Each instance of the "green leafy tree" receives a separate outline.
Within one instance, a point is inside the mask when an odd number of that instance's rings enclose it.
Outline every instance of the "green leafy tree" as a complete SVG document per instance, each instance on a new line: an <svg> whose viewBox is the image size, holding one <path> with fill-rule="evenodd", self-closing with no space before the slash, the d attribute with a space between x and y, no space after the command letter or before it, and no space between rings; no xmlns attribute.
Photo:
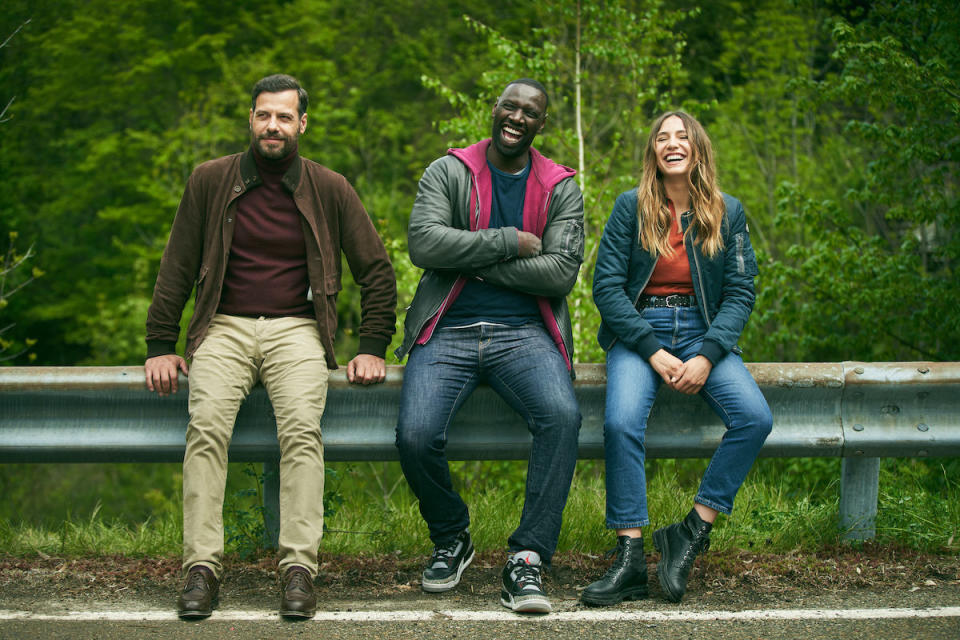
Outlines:
<svg viewBox="0 0 960 640"><path fill-rule="evenodd" d="M16 246L18 234L12 230L9 234L9 244L0 262L0 363L10 362L26 354L28 361L33 361L36 355L29 350L37 343L35 339L26 337L19 339L12 335L12 331L15 327L15 322L7 320L4 311L9 305L10 298L34 280L43 275L43 271L36 267L29 268L28 262L35 256L32 245L21 253Z"/></svg>
<svg viewBox="0 0 960 640"><path fill-rule="evenodd" d="M27 274L28 262L35 256L32 244L22 254L17 248L18 233L12 229L8 234L8 246L0 262L0 363L10 362L24 355L31 361L35 358L35 354L28 351L37 343L35 339L25 337L21 340L11 335L16 323L7 319L5 311L10 303L10 298L43 273L38 267L32 267ZM31 20L27 19L10 34L0 45L0 50L4 49L11 41ZM0 124L9 121L7 113L16 98L12 95L0 111Z"/></svg>
<svg viewBox="0 0 960 640"><path fill-rule="evenodd" d="M826 162L820 184L832 178L843 192L787 181L778 186L779 223L804 230L803 240L790 245L771 271L772 278L766 285L767 323L778 322L782 339L792 336L790 352L795 359L834 360L960 359L960 311L955 303L960 284L956 269L960 246L956 231L960 218L960 201L957 196L960 149L956 133L960 128L960 39L960 10L954 2L875 2L866 14L834 21L835 59L841 69L816 83L819 107L842 114L836 135L820 152L836 152L848 165Z"/></svg>

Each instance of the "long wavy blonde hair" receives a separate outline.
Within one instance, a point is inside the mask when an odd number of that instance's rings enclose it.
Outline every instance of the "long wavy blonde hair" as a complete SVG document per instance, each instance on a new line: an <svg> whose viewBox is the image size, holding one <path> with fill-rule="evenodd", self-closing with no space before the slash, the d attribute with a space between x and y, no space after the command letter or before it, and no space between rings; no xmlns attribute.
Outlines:
<svg viewBox="0 0 960 640"><path fill-rule="evenodd" d="M709 257L715 256L723 247L721 228L725 207L717 182L712 144L702 125L690 115L682 111L668 111L655 120L651 127L644 155L642 176L638 188L638 207L637 212L640 244L655 257L662 255L672 256L673 251L669 243L669 234L672 221L667 202L667 197L656 155L656 138L665 120L673 116L681 118L690 143L691 151L688 185L691 199L692 220L685 235L692 233L702 252Z"/></svg>

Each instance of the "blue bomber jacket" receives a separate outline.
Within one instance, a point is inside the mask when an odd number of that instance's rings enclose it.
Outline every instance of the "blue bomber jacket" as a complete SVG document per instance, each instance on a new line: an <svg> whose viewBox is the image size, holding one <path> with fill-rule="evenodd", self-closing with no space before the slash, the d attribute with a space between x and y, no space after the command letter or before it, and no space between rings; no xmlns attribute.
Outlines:
<svg viewBox="0 0 960 640"><path fill-rule="evenodd" d="M649 323L642 318L636 305L654 270L657 260L639 242L636 189L620 194L606 224L598 253L593 282L593 297L602 319L597 339L604 350L609 350L617 340L647 359L661 347ZM698 307L708 327L699 353L715 364L732 350L737 350L737 341L751 313L755 298L754 279L758 272L756 258L750 242L744 210L739 200L723 193L726 211L722 224L723 248L712 258L705 257L692 236L685 236L685 245ZM686 232L691 216L687 213L681 217L682 229Z"/></svg>

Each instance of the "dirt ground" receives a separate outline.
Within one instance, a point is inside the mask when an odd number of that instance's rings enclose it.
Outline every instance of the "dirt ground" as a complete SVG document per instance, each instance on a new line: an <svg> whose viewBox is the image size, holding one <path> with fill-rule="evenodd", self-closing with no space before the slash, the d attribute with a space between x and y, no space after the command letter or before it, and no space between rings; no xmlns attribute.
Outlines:
<svg viewBox="0 0 960 640"><path fill-rule="evenodd" d="M819 598L829 594L869 604L859 606L960 606L960 555L925 554L893 547L867 545L861 548L839 547L815 553L764 554L747 552L710 552L699 559L690 580L685 601L705 609L754 609L759 607L816 606ZM0 609L24 611L67 611L80 607L124 607L173 608L181 580L178 558L135 558L115 557L73 558L0 556ZM447 594L425 596L418 586L424 558L402 558L394 554L364 557L321 555L321 569L316 581L320 609L342 610L357 606L397 609L417 607L426 597L438 607L469 610L490 608L497 600L504 553L478 553L458 588ZM277 576L273 557L250 561L228 558L221 593L221 607L267 609L278 599ZM557 555L543 582L548 595L566 608L578 607L580 590L604 573L610 559L600 556L566 553ZM655 575L656 553L647 554L652 600L664 602Z"/></svg>

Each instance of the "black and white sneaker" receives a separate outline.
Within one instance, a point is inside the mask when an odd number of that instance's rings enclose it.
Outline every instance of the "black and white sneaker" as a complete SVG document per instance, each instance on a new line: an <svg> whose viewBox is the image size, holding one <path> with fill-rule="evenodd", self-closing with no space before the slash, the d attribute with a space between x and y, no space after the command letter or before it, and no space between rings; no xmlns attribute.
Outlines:
<svg viewBox="0 0 960 640"><path fill-rule="evenodd" d="M551 603L542 590L541 579L541 564L539 554L533 551L520 551L511 556L504 567L502 574L501 603L516 612L535 613L548 613L552 611Z"/></svg>
<svg viewBox="0 0 960 640"><path fill-rule="evenodd" d="M451 542L441 545L436 545L423 573L421 584L423 591L434 593L449 591L459 584L463 572L471 562L474 556L474 547L468 530L464 530Z"/></svg>

